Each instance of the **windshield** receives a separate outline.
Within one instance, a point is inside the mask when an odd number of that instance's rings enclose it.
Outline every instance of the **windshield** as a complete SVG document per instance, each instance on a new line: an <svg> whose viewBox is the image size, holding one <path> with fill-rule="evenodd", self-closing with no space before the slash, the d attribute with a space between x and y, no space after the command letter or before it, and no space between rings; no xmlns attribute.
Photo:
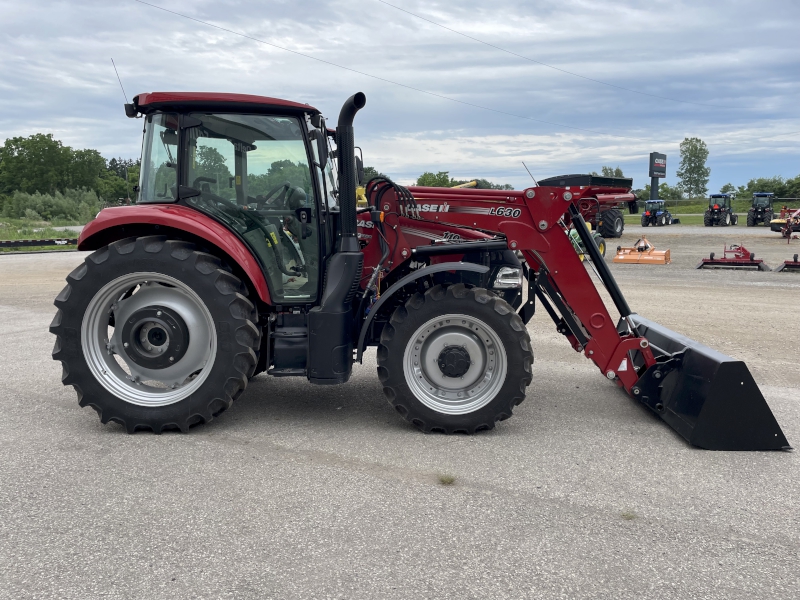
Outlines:
<svg viewBox="0 0 800 600"><path fill-rule="evenodd" d="M177 197L177 178L178 116L171 114L156 114L147 117L143 144L142 163L139 185L140 189L138 203L174 201Z"/></svg>
<svg viewBox="0 0 800 600"><path fill-rule="evenodd" d="M200 125L186 129L186 164L184 184L200 193L186 199L187 203L224 222L245 239L264 264L273 302L310 302L317 298L319 263L319 241L315 195L305 142L306 134L298 119L291 117L231 114L194 114Z"/></svg>
<svg viewBox="0 0 800 600"><path fill-rule="evenodd" d="M718 197L711 197L709 200L709 206L712 207L716 204L717 205L721 206L725 206L725 204L726 198Z"/></svg>
<svg viewBox="0 0 800 600"><path fill-rule="evenodd" d="M649 202L649 200L646 204L646 210L649 211L658 211L663 209L663 205L661 203L655 202Z"/></svg>
<svg viewBox="0 0 800 600"><path fill-rule="evenodd" d="M753 206L764 207L769 206L770 202L770 198L762 196L754 196L753 201Z"/></svg>

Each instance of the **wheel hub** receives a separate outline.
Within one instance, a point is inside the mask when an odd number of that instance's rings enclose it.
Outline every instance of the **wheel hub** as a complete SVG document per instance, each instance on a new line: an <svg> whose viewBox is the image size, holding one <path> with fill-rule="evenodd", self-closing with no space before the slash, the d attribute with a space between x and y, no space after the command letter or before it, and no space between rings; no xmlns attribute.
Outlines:
<svg viewBox="0 0 800 600"><path fill-rule="evenodd" d="M466 374L470 367L471 360L469 352L463 347L455 346L446 346L438 356L437 363L440 370L445 377L459 378Z"/></svg>
<svg viewBox="0 0 800 600"><path fill-rule="evenodd" d="M142 406L164 406L178 402L194 393L208 376L209 366L214 364L217 342L215 323L203 301L191 288L179 280L160 273L138 272L121 276L102 287L87 305L82 325L81 342L88 366L99 383L109 391L126 402Z"/></svg>
<svg viewBox="0 0 800 600"><path fill-rule="evenodd" d="M404 370L408 386L420 402L437 412L454 415L470 413L486 405L496 396L503 384L507 369L507 360L505 351L497 333L480 320L470 315L458 314L448 314L432 319L420 326L409 340L404 355Z"/></svg>
<svg viewBox="0 0 800 600"><path fill-rule="evenodd" d="M164 306L149 306L138 310L128 317L123 327L122 336L126 356L139 366L151 369L164 369L176 363L185 355L189 340L189 332L185 322L178 313Z"/></svg>

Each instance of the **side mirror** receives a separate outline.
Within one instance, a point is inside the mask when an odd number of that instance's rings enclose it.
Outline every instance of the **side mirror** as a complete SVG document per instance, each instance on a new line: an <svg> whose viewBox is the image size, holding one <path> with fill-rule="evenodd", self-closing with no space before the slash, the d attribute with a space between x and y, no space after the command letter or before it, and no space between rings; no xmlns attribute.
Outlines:
<svg viewBox="0 0 800 600"><path fill-rule="evenodd" d="M366 182L365 181L365 175L363 163L362 159L356 154L355 158L357 178L359 186L363 186Z"/></svg>
<svg viewBox="0 0 800 600"><path fill-rule="evenodd" d="M317 147L317 153L319 157L320 167L324 169L328 161L328 149L326 137L320 130L312 130L310 134L310 139L316 143Z"/></svg>

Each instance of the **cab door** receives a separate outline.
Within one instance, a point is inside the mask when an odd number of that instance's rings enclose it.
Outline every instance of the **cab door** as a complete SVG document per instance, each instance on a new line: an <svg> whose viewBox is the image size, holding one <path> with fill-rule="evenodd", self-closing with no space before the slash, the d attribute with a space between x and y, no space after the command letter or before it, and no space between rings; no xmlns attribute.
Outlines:
<svg viewBox="0 0 800 600"><path fill-rule="evenodd" d="M186 203L221 220L248 244L263 266L273 302L277 304L313 304L320 294L320 235L317 187L313 182L304 123L296 116L249 115L217 113L192 113L192 117L198 121L187 131L187 160L185 182L197 195L186 199Z"/></svg>

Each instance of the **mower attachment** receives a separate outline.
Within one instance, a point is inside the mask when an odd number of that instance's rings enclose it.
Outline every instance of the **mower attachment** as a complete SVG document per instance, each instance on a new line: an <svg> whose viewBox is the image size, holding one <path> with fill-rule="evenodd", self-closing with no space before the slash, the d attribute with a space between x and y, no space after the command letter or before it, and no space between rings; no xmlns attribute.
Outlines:
<svg viewBox="0 0 800 600"><path fill-rule="evenodd" d="M794 254L792 260L788 260L783 263L773 270L776 272L785 271L800 271L800 261L798 261L798 254Z"/></svg>
<svg viewBox="0 0 800 600"><path fill-rule="evenodd" d="M696 269L709 268L747 268L754 267L761 271L771 271L771 268L761 259L755 259L755 254L750 252L742 245L734 244L724 247L722 258L715 258L713 251L710 255L710 258L704 258L696 267Z"/></svg>
<svg viewBox="0 0 800 600"><path fill-rule="evenodd" d="M658 362L646 371L631 390L633 396L649 407L664 421L693 445L709 450L790 450L790 446L745 363L727 356L636 314L629 315L639 334L647 339Z"/></svg>
<svg viewBox="0 0 800 600"><path fill-rule="evenodd" d="M614 263L653 264L667 264L671 262L669 249L662 251L657 250L644 236L635 243L633 247L617 247L617 253L613 259Z"/></svg>

